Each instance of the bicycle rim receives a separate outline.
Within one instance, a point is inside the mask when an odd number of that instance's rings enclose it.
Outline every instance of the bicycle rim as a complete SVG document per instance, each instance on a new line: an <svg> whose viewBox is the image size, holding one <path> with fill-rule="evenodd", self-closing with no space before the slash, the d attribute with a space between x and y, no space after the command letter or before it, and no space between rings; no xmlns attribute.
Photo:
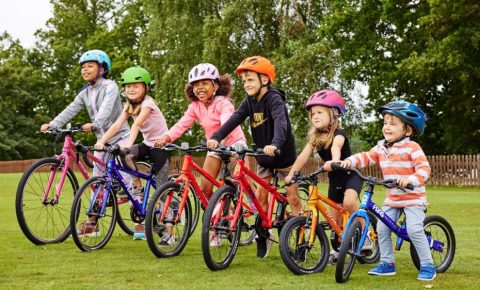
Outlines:
<svg viewBox="0 0 480 290"><path fill-rule="evenodd" d="M57 186L61 177L63 168L60 160L53 158L46 158L38 161L29 168L22 177L17 188L16 199L16 212L17 220L23 233L33 243L37 245L62 242L67 238L70 232L70 227L69 223L71 206L76 192L78 188L77 180L72 170L68 169L61 194L56 204L43 204L42 200L44 196L44 192L47 188L49 179L52 175L53 179L51 187L48 193L47 200L50 201L55 197Z"/></svg>
<svg viewBox="0 0 480 290"><path fill-rule="evenodd" d="M242 215L236 222L233 215L236 204L236 189L230 186L223 186L216 191L209 203L204 215L201 240L204 260L208 268L212 270L221 270L227 268L232 262L238 248L240 234L239 230L242 223ZM237 223L233 229L230 229L232 223Z"/></svg>
<svg viewBox="0 0 480 290"><path fill-rule="evenodd" d="M145 230L147 242L152 252L155 256L165 258L172 257L180 254L186 245L189 237L191 221L191 205L188 198L181 214L179 217L179 207L181 202L180 185L173 182L169 182L159 187L155 193L148 205L145 223Z"/></svg>
<svg viewBox="0 0 480 290"><path fill-rule="evenodd" d="M79 189L72 206L70 222L72 230L72 237L78 247L83 251L89 251L102 248L107 244L113 233L115 226L117 211L114 195L110 192L104 216L100 216L101 208L103 197L107 195L106 188L107 181L100 177L92 177ZM86 224L95 224L90 231ZM98 192L97 199L93 199L95 192ZM93 209L88 213L89 208Z"/></svg>

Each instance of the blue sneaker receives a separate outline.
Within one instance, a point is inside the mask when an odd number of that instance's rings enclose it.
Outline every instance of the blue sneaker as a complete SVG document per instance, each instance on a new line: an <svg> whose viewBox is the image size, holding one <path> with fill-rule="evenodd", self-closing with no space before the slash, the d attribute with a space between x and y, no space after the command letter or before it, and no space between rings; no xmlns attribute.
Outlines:
<svg viewBox="0 0 480 290"><path fill-rule="evenodd" d="M419 280L425 281L429 281L433 280L436 276L436 270L435 265L431 264L424 264L426 265L421 265L420 270L420 272L417 278Z"/></svg>
<svg viewBox="0 0 480 290"><path fill-rule="evenodd" d="M140 224L136 224L133 236L133 240L145 240L145 230L144 225Z"/></svg>
<svg viewBox="0 0 480 290"><path fill-rule="evenodd" d="M396 274L395 265L396 264L392 263L380 262L380 263L376 265L376 267L368 271L368 274L371 275L376 275L387 276L394 275Z"/></svg>

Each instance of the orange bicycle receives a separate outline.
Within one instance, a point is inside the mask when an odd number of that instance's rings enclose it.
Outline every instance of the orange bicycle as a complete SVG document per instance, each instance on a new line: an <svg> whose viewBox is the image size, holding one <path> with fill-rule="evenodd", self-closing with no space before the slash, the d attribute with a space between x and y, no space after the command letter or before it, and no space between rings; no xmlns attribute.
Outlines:
<svg viewBox="0 0 480 290"><path fill-rule="evenodd" d="M328 262L329 254L329 243L325 231L331 230L331 236L330 240L333 250L338 252L341 242L341 238L350 216L350 212L318 191L318 174L323 173L324 169L322 167L312 173L300 178L300 173L296 172L291 182L299 182L300 191L306 191L308 195L307 205L309 210L304 211L302 216L292 218L284 226L280 236L280 252L282 260L289 270L298 275L317 273L323 271ZM368 232L372 244L361 253L363 254L357 258L360 263L374 263L378 261L380 254L376 231L377 220L372 214L371 217L372 222ZM324 203L335 209L343 215L343 224L339 225L325 208ZM319 212L324 216L325 221L319 222Z"/></svg>

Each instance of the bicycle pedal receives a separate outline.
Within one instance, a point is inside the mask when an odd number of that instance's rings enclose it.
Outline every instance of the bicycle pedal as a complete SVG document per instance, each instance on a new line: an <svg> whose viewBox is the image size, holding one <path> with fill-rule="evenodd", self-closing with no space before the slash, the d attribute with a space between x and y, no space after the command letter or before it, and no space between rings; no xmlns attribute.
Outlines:
<svg viewBox="0 0 480 290"><path fill-rule="evenodd" d="M330 230L332 229L330 225L327 221L322 221L318 224L320 224L324 230Z"/></svg>

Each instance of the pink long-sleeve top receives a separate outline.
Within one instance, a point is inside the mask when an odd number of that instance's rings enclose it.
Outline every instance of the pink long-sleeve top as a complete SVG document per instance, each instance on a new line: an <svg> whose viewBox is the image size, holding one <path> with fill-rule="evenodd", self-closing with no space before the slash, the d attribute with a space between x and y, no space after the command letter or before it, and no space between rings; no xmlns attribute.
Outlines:
<svg viewBox="0 0 480 290"><path fill-rule="evenodd" d="M233 105L228 98L221 96L217 96L207 108L201 101L195 101L190 103L184 115L175 125L171 127L167 134L171 138L171 142L173 142L183 135L193 124L197 120L205 131L205 136L207 140L228 120L235 110ZM232 145L237 142L242 141L247 141L240 126L238 126L227 136L224 145Z"/></svg>

